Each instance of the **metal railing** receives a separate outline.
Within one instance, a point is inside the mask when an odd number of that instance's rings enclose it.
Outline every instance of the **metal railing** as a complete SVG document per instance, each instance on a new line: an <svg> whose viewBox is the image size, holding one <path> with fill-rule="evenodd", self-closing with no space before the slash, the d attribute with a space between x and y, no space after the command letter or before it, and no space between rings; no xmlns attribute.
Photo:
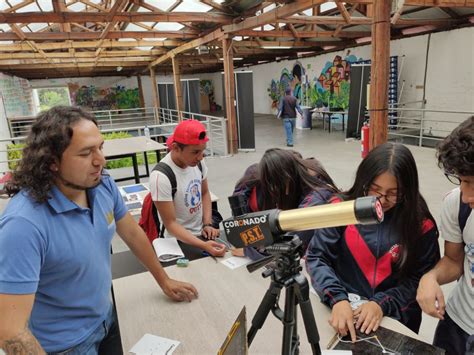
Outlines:
<svg viewBox="0 0 474 355"><path fill-rule="evenodd" d="M437 110L431 109L402 107L391 107L389 110L389 117L397 118L397 123L388 125L389 130L388 134L389 138L408 144L412 144L420 146L435 147L437 143L443 139L455 128L468 117L474 115L474 112L468 111L446 110Z"/></svg>
<svg viewBox="0 0 474 355"><path fill-rule="evenodd" d="M98 111L93 112L97 120L102 133L123 132L127 132L134 136L145 136L144 130L146 125L150 130L150 134L151 138L164 142L169 135L171 135L180 120L193 119L199 120L205 125L209 139L207 146L206 153L209 157L217 155L224 156L228 155L227 138L227 119L222 117L217 117L209 115L186 112L162 108L149 107L147 108L128 109L120 110ZM0 174L9 170L8 165L18 159L8 159L9 152L21 150L23 148L7 148L11 144L22 143L26 138L36 117L17 117L8 120L10 127L10 137L4 138L0 138Z"/></svg>

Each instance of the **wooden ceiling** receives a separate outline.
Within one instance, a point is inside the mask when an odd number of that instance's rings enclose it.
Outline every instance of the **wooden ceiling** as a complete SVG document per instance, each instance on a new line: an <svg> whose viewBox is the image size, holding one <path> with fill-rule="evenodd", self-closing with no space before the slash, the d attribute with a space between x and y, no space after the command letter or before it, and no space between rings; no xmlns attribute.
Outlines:
<svg viewBox="0 0 474 355"><path fill-rule="evenodd" d="M0 0L0 71L29 79L62 77L148 74L151 67L158 73L172 73L171 58L179 59L182 73L212 72L222 70L222 39L234 38L232 49L236 67L283 59L310 56L370 42L372 18L372 0L345 1L297 0L264 1L260 0L75 0ZM391 37L395 38L474 25L474 0L393 0Z"/></svg>

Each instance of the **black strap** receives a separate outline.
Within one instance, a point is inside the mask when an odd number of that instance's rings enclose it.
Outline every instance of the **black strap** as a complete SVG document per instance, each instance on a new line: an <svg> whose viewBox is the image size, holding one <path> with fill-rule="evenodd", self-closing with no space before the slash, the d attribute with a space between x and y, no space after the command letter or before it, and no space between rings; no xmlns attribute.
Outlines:
<svg viewBox="0 0 474 355"><path fill-rule="evenodd" d="M172 199L174 200L175 195L177 190L177 183L176 176L172 169L169 165L164 162L158 162L152 170L153 171L157 171L163 173L169 180L171 185L172 193ZM160 226L160 223L156 207L153 201L152 208L152 213L154 221L156 226ZM164 236L165 227L163 223L159 232L159 238L163 238ZM197 166L201 172L201 178L202 176L202 165L200 161Z"/></svg>
<svg viewBox="0 0 474 355"><path fill-rule="evenodd" d="M463 233L464 228L471 213L472 209L468 204L462 202L462 192L460 195L460 202L458 218L458 222L460 227L461 233Z"/></svg>

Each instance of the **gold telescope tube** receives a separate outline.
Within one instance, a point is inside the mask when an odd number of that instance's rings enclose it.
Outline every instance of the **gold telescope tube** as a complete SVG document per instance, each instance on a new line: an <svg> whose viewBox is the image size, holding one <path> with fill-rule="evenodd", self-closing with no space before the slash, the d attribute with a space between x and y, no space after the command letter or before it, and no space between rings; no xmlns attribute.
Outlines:
<svg viewBox="0 0 474 355"><path fill-rule="evenodd" d="M347 225L355 224L359 223L355 213L355 200L324 205L290 210L286 211L280 211L278 218L278 223L281 230L290 232L295 231L299 231L333 227Z"/></svg>

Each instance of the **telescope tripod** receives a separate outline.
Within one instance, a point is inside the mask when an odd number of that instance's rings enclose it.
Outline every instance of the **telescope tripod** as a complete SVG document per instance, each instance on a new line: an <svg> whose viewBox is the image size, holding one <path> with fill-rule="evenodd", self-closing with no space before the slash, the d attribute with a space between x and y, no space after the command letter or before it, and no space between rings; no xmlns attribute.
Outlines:
<svg viewBox="0 0 474 355"><path fill-rule="evenodd" d="M248 345L250 346L258 330L261 329L270 311L283 323L282 355L294 355L299 354L299 346L300 342L297 330L297 305L300 306L307 337L312 349L313 354L321 354L321 350L319 344L319 335L309 297L309 285L305 276L301 274L300 257L299 253L302 247L302 243L297 237L289 242L271 245L265 250L269 253L279 255L276 260L276 268L264 271L263 277L271 276L271 283L262 300L252 320L252 325L247 335ZM281 291L285 287L285 306L283 312L279 306L279 299Z"/></svg>

